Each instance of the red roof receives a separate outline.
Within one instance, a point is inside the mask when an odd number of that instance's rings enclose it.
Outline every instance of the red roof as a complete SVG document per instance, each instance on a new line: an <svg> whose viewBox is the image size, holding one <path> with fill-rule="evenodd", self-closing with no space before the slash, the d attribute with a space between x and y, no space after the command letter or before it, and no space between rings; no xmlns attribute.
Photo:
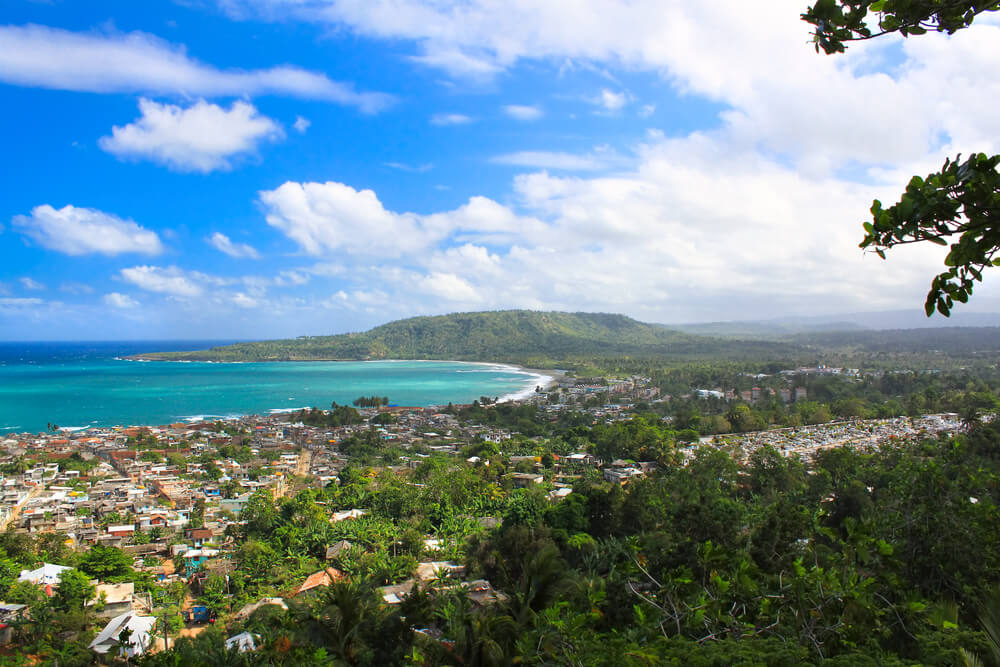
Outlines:
<svg viewBox="0 0 1000 667"><path fill-rule="evenodd" d="M334 581L338 581L344 578L343 572L334 568L330 567L309 576L297 590L295 596L321 586L328 586Z"/></svg>

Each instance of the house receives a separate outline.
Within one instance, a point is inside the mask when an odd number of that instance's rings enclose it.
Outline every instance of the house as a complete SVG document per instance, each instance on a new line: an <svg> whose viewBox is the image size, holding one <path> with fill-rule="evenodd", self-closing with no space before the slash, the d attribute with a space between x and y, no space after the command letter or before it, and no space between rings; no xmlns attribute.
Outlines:
<svg viewBox="0 0 1000 667"><path fill-rule="evenodd" d="M327 548L325 556L325 560L331 560L339 557L345 550L349 550L353 544L346 540L340 540Z"/></svg>
<svg viewBox="0 0 1000 667"><path fill-rule="evenodd" d="M330 521L337 522L350 519L355 519L367 514L367 510L361 509L353 509L340 512L335 512Z"/></svg>
<svg viewBox="0 0 1000 667"><path fill-rule="evenodd" d="M640 469L635 467L627 467L625 468L607 468L602 471L603 478L609 482L623 485L633 478L641 476L645 473Z"/></svg>
<svg viewBox="0 0 1000 667"><path fill-rule="evenodd" d="M220 500L220 509L230 512L237 516L252 496L252 492L247 492L234 498L224 499Z"/></svg>
<svg viewBox="0 0 1000 667"><path fill-rule="evenodd" d="M152 644L151 632L156 622L156 618L151 616L142 616L128 611L112 619L97 636L90 645L91 650L103 655L113 651L119 656L132 657L142 655Z"/></svg>
<svg viewBox="0 0 1000 667"><path fill-rule="evenodd" d="M465 573L465 566L448 561L435 561L433 562L424 562L418 564L415 575L418 581L425 582L441 577L462 577Z"/></svg>
<svg viewBox="0 0 1000 667"><path fill-rule="evenodd" d="M592 455L585 453L574 453L564 457L563 460L569 463L579 465L590 465L594 462L594 458Z"/></svg>
<svg viewBox="0 0 1000 667"><path fill-rule="evenodd" d="M28 606L21 604L0 603L0 645L5 645L9 643L11 639L13 629L11 624L23 618Z"/></svg>
<svg viewBox="0 0 1000 667"><path fill-rule="evenodd" d="M103 602L103 610L95 612L97 616L103 618L113 618L135 610L135 606L140 606L149 611L149 605L137 598L134 589L134 582L126 582L114 584L97 584L95 592L95 598L86 603L88 607L98 606Z"/></svg>
<svg viewBox="0 0 1000 667"><path fill-rule="evenodd" d="M191 549L182 554L185 564L185 572L186 576L190 577L208 560L218 555L220 552L214 549Z"/></svg>
<svg viewBox="0 0 1000 667"><path fill-rule="evenodd" d="M278 606L282 609L287 610L287 605L281 597L265 597L254 603L247 604L234 614L233 619L242 621L248 618L261 607L268 605L273 605Z"/></svg>
<svg viewBox="0 0 1000 667"><path fill-rule="evenodd" d="M401 604L404 599L412 592L413 588L416 584L414 580L408 580L399 584L386 586L381 587L377 589L382 598L385 603L390 605Z"/></svg>
<svg viewBox="0 0 1000 667"><path fill-rule="evenodd" d="M565 498L572 493L572 488L568 487L560 487L562 488L557 488L550 492L548 495L549 500L553 501L557 501L561 500Z"/></svg>
<svg viewBox="0 0 1000 667"><path fill-rule="evenodd" d="M527 488L534 485L540 484L544 478L542 474L524 473L514 473L511 477L515 489Z"/></svg>
<svg viewBox="0 0 1000 667"><path fill-rule="evenodd" d="M294 596L298 596L309 591L322 587L327 587L335 581L338 581L344 578L344 574L335 568L329 567L316 573L310 575L296 591Z"/></svg>
<svg viewBox="0 0 1000 667"><path fill-rule="evenodd" d="M494 589L488 580L483 579L464 582L463 586L469 599L478 606L484 606L498 602L502 602L508 599L507 595Z"/></svg>
<svg viewBox="0 0 1000 667"><path fill-rule="evenodd" d="M145 530L157 527L163 528L168 525L169 518L166 514L158 513L154 513L150 514L139 516L139 523L140 529Z"/></svg>
<svg viewBox="0 0 1000 667"><path fill-rule="evenodd" d="M225 642L226 651L234 649L241 653L249 651L255 651L257 647L255 642L259 641L259 636L256 636L247 631L245 631L229 638Z"/></svg>
<svg viewBox="0 0 1000 667"><path fill-rule="evenodd" d="M73 568L66 566L44 563L41 567L35 570L22 570L17 581L28 581L32 584L46 586L54 586L58 584L62 573Z"/></svg>
<svg viewBox="0 0 1000 667"><path fill-rule="evenodd" d="M185 530L185 538L192 541L195 548L203 546L206 543L212 541L214 536L212 530L205 528L194 529L190 528Z"/></svg>
<svg viewBox="0 0 1000 667"><path fill-rule="evenodd" d="M128 525L109 525L107 529L108 534L115 537L129 537L133 535L135 531L135 527L133 523Z"/></svg>

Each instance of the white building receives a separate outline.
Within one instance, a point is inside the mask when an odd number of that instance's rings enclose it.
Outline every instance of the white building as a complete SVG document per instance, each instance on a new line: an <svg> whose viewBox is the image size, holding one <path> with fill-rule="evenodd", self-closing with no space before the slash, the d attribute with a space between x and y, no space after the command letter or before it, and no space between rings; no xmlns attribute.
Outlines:
<svg viewBox="0 0 1000 667"><path fill-rule="evenodd" d="M17 581L28 581L33 584L38 585L57 585L61 578L62 573L73 568L66 566L44 563L41 567L35 570L22 570Z"/></svg>
<svg viewBox="0 0 1000 667"><path fill-rule="evenodd" d="M116 649L118 656L133 657L143 654L152 644L151 632L156 622L156 618L151 616L140 616L131 612L113 618L90 644L90 648L100 654L106 654ZM123 642L122 632L128 632L127 640Z"/></svg>

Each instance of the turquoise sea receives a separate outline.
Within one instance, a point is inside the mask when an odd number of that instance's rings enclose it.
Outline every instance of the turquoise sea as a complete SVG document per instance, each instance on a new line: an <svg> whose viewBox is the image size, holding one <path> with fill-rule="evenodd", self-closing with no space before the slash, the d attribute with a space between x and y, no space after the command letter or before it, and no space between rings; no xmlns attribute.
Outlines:
<svg viewBox="0 0 1000 667"><path fill-rule="evenodd" d="M333 400L345 405L362 395L388 396L392 404L420 406L470 402L482 396L505 398L531 391L546 378L505 365L432 361L214 363L192 362L140 362L123 360L124 356L160 350L203 349L220 341L149 341L145 342L57 343L0 343L0 434L15 432L40 432L51 423L67 429L117 425L157 425L204 418L270 413L312 406L328 407Z"/></svg>

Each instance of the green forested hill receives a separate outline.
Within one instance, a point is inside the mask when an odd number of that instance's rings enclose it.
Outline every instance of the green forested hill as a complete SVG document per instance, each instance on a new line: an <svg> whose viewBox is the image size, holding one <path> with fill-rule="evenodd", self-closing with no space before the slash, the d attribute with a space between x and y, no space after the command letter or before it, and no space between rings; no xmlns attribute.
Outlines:
<svg viewBox="0 0 1000 667"><path fill-rule="evenodd" d="M192 352L167 352L143 355L146 359L237 361L407 359L432 359L502 361L526 364L551 365L572 360L617 357L698 358L715 357L740 358L772 358L788 354L790 345L758 341L733 341L687 334L656 325L646 324L617 314L545 312L512 310L453 314L430 317L417 317L389 323L361 333L244 343Z"/></svg>
<svg viewBox="0 0 1000 667"><path fill-rule="evenodd" d="M836 332L820 332L790 336L785 339L792 345L816 350L831 364L841 363L854 366L919 367L941 368L980 362L995 363L1000 356L1000 327L943 327L939 328Z"/></svg>
<svg viewBox="0 0 1000 667"><path fill-rule="evenodd" d="M952 328L880 331L821 332L763 339L751 335L716 337L678 331L661 325L647 324L619 314L546 312L511 310L452 314L399 320L359 333L242 343L198 351L141 354L142 359L230 361L296 361L331 360L428 359L509 362L531 367L582 369L608 369L629 372L676 363L712 361L730 361L788 365L823 363L855 366L882 365L906 367L953 365L1000 355L1000 328Z"/></svg>

